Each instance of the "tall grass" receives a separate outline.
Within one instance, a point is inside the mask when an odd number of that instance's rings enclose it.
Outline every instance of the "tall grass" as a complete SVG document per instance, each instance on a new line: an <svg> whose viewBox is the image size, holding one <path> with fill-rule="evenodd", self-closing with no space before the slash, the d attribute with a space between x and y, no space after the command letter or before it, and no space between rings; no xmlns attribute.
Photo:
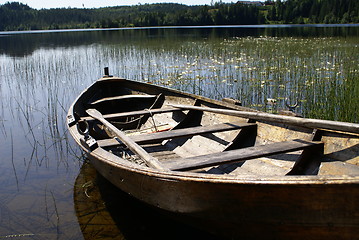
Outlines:
<svg viewBox="0 0 359 240"><path fill-rule="evenodd" d="M199 94L218 99L225 97L231 97L241 100L244 105L266 111L275 111L286 108L285 103L293 104L299 102L298 112L307 117L356 122L358 118L355 113L357 109L358 95L355 91L358 85L358 61L359 49L356 38L327 37L261 37L236 37L225 39L218 38L212 39L197 39L193 41L169 41L154 43L121 44L108 46L102 46L97 49L108 62L117 75L146 82L168 86L184 91ZM276 104L267 105L268 99L276 99Z"/></svg>

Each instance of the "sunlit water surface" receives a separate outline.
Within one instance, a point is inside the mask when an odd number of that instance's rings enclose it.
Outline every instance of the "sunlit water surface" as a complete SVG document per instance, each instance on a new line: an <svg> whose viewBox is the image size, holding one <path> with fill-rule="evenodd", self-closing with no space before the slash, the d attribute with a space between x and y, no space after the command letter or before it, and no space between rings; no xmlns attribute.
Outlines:
<svg viewBox="0 0 359 240"><path fill-rule="evenodd" d="M84 161L82 153L69 136L65 123L66 111L78 94L103 74L102 69L108 65L111 74L126 78L165 86L218 99L228 97L239 99L243 105L270 112L286 108L285 104L299 104L295 111L307 117L359 122L359 27L236 28L132 29L127 30L63 32L44 32L33 34L0 34L0 157L0 238L61 239L101 238L134 239L158 239L176 236L180 239L203 234L191 228L179 225L158 213L130 200L104 180L98 177L90 166L81 167ZM166 225L172 231L171 235L164 234L161 225L145 225L152 220ZM121 206L129 206L119 210L113 209L114 201ZM113 196L101 188L109 190Z"/></svg>

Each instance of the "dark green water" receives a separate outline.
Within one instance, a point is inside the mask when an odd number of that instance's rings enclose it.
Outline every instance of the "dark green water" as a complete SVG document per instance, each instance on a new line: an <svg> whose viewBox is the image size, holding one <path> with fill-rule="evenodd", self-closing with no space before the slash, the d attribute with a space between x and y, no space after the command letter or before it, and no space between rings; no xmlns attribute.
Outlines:
<svg viewBox="0 0 359 240"><path fill-rule="evenodd" d="M309 117L359 122L359 26L343 27L334 27L212 28L138 29L103 31L50 32L14 34L0 33L0 140L1 165L0 170L0 238L37 239L79 239L90 236L94 239L107 236L108 231L116 235L118 239L163 239L176 235L180 239L204 234L180 224L124 196L86 166L82 168L84 160L81 152L66 132L65 118L68 107L81 91L102 75L102 68L108 66L112 75L158 84L218 99L232 97L241 100L244 105L271 112L284 108L286 101L291 104L298 102L297 112ZM80 216L90 216L99 215L97 224L90 223L88 218L79 222ZM114 208L114 201L121 203L120 208ZM167 235L163 228L169 229L172 235ZM274 105L266 103L272 99L276 101Z"/></svg>

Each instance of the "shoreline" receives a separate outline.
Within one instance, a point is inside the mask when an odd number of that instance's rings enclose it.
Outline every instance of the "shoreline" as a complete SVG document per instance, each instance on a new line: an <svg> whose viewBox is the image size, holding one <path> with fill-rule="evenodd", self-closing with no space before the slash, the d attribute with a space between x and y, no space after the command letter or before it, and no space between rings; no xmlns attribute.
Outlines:
<svg viewBox="0 0 359 240"><path fill-rule="evenodd" d="M197 26L163 26L141 27L132 27L110 28L90 28L68 29L59 29L37 30L31 30L9 31L0 31L0 35L28 34L54 33L72 32L101 31L107 31L130 30L135 30L158 29L194 29L217 28L295 28L308 27L319 28L350 27L359 27L359 23L354 23L352 24L269 24L247 25L211 25Z"/></svg>

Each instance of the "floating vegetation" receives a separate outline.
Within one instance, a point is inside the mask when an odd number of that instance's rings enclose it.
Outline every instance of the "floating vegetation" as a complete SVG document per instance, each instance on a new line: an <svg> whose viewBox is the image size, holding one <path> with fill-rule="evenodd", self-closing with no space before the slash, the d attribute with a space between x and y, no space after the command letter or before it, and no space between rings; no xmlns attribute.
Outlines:
<svg viewBox="0 0 359 240"><path fill-rule="evenodd" d="M168 43L164 46L149 47L121 45L108 47L104 46L100 51L104 54L109 51L116 60L114 68L118 69L116 74L129 78L147 82L171 87L184 91L199 94L218 99L229 97L241 100L243 105L265 111L275 112L280 109L286 109L284 98L300 103L296 111L307 117L356 122L359 120L355 113L358 109L358 84L359 48L355 38L325 37L274 37L268 36L221 38ZM278 99L277 104L271 106L268 110L267 98Z"/></svg>

